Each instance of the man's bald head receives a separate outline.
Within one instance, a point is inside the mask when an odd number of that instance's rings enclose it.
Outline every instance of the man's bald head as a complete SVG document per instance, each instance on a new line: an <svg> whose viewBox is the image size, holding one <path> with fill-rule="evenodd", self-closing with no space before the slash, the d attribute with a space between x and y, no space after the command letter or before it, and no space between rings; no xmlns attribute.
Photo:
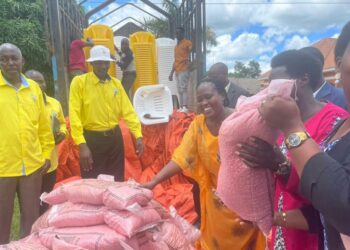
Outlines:
<svg viewBox="0 0 350 250"><path fill-rule="evenodd" d="M25 72L26 77L30 78L33 77L38 76L36 75L43 76L42 73L38 72L40 71L34 70L29 70Z"/></svg>
<svg viewBox="0 0 350 250"><path fill-rule="evenodd" d="M23 63L22 53L18 47L10 43L5 43L0 45L0 65L1 71L4 76L11 84L18 85L21 81L21 74Z"/></svg>
<svg viewBox="0 0 350 250"><path fill-rule="evenodd" d="M0 45L0 55L5 52L10 50L15 51L22 59L22 54L20 49L15 45L10 43L4 43Z"/></svg>
<svg viewBox="0 0 350 250"><path fill-rule="evenodd" d="M216 81L225 86L227 85L229 81L228 78L228 69L227 65L221 62L218 62L211 66L208 72L208 76L212 79L216 80Z"/></svg>
<svg viewBox="0 0 350 250"><path fill-rule="evenodd" d="M220 62L213 64L209 70L209 71L214 70L219 71L219 72L224 74L228 74L228 69L227 65L221 62Z"/></svg>
<svg viewBox="0 0 350 250"><path fill-rule="evenodd" d="M41 89L45 92L47 88L46 82L44 77L43 74L36 70L28 70L25 74L26 77L33 80L38 83Z"/></svg>

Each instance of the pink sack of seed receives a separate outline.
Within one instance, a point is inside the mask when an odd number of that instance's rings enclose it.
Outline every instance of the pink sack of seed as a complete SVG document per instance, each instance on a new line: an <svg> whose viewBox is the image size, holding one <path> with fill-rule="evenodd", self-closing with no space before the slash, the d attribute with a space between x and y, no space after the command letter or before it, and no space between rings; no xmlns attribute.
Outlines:
<svg viewBox="0 0 350 250"><path fill-rule="evenodd" d="M32 233L26 237L19 240L19 242L25 243L29 243L33 244L42 245L39 237L38 233ZM44 247L43 245L42 247Z"/></svg>
<svg viewBox="0 0 350 250"><path fill-rule="evenodd" d="M49 226L58 228L67 227L79 227L99 225L104 224L104 214L106 210L105 207L80 203L75 204L70 202L65 202L65 203L54 205L51 208L48 215L48 222Z"/></svg>
<svg viewBox="0 0 350 250"><path fill-rule="evenodd" d="M40 231L42 229L50 227L49 225L48 218L49 213L51 208L48 210L37 219L32 226L31 231L31 233L35 233Z"/></svg>
<svg viewBox="0 0 350 250"><path fill-rule="evenodd" d="M0 245L0 250L50 250L44 246L39 242L41 241L37 242L33 241L34 242L19 240L21 241L15 241L5 245Z"/></svg>
<svg viewBox="0 0 350 250"><path fill-rule="evenodd" d="M262 139L273 145L276 141L279 135L279 131L268 126L262 118L258 110L262 102L268 95L273 94L288 97L291 93L296 81L280 79L282 80L272 80L268 88L251 97L243 97L239 98L236 109L222 124L219 133L219 144L221 164L218 179L217 191L218 195L226 206L239 215L242 219L256 223L266 236L272 227L273 219L273 206L274 184L273 178L270 170L264 169L252 169L246 166L235 153L237 150L237 144L247 141L249 137L254 136Z"/></svg>
<svg viewBox="0 0 350 250"><path fill-rule="evenodd" d="M153 207L158 213L161 217L163 219L167 219L171 218L170 214L167 209L160 204L160 203L153 199L148 203L148 206Z"/></svg>
<svg viewBox="0 0 350 250"><path fill-rule="evenodd" d="M40 200L50 205L59 204L67 201L66 194L65 196L64 189L66 188L76 182L77 181L72 181L74 182L69 182L71 183L64 184L53 190L49 193L42 193L41 197L40 195Z"/></svg>
<svg viewBox="0 0 350 250"><path fill-rule="evenodd" d="M175 224L167 222L164 222L161 227L161 231L160 236L161 240L165 242L171 249L183 249L187 246L191 245L187 240L185 236L181 231Z"/></svg>
<svg viewBox="0 0 350 250"><path fill-rule="evenodd" d="M139 248L138 239L135 237L131 237L133 238L127 239L125 241L125 245L123 245L125 249L123 250L127 250L129 248L132 250L139 250Z"/></svg>
<svg viewBox="0 0 350 250"><path fill-rule="evenodd" d="M172 222L178 227L185 236L188 241L189 242L193 244L199 239L201 235L199 230L196 228L186 220L179 215L178 214L176 210L172 205L169 209L170 210L170 214L172 218Z"/></svg>
<svg viewBox="0 0 350 250"><path fill-rule="evenodd" d="M56 238L53 239L52 250L88 250L85 248L83 248L66 242L60 239Z"/></svg>
<svg viewBox="0 0 350 250"><path fill-rule="evenodd" d="M153 191L136 186L124 185L122 186L112 186L107 188L103 195L103 202L105 206L112 209L125 210L129 206L135 204L135 203L141 206L146 206L153 196Z"/></svg>
<svg viewBox="0 0 350 250"><path fill-rule="evenodd" d="M75 203L83 203L95 205L103 205L102 199L103 193L109 186L115 186L126 185L126 183L114 182L100 180L94 179L80 179L63 185L54 190L48 194L42 194L41 200L51 205L58 204L68 201Z"/></svg>
<svg viewBox="0 0 350 250"><path fill-rule="evenodd" d="M144 227L151 226L157 223L162 219L156 210L150 207L144 207L135 211L119 210L115 210L106 212L104 218L106 224L117 232L121 234L130 238L140 231Z"/></svg>
<svg viewBox="0 0 350 250"><path fill-rule="evenodd" d="M152 242L154 241L149 241L145 244L141 245L139 249L142 250L170 250L170 249L167 244L163 241L158 241Z"/></svg>
<svg viewBox="0 0 350 250"><path fill-rule="evenodd" d="M100 226L65 228L55 228L51 227L40 231L39 236L41 243L48 248L51 249L53 248L53 243L55 238L59 238L69 244L88 249L105 250L124 250L124 247L121 246L121 241L125 242L125 237L117 233L105 225L98 225Z"/></svg>
<svg viewBox="0 0 350 250"><path fill-rule="evenodd" d="M101 174L97 176L98 181L99 180L108 181L114 182L115 180L114 181L114 176L111 175Z"/></svg>

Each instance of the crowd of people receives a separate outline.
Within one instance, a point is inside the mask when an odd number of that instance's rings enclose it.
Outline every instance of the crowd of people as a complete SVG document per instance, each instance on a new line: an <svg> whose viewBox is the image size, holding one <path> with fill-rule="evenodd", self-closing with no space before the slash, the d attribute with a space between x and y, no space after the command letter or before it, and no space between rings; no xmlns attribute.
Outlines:
<svg viewBox="0 0 350 250"><path fill-rule="evenodd" d="M177 174L182 173L194 180L200 191L194 200L199 203L201 238L196 247L203 250L232 249L315 250L319 249L342 250L349 246L350 226L350 121L348 112L350 100L350 22L344 26L335 46L335 60L340 77L339 88L325 80L322 74L324 59L322 54L318 49L311 47L281 52L272 58L270 80L283 79L295 79L295 86L289 98L271 95L261 103L259 110L262 119L272 127L281 130L281 135L274 146L259 138L252 137L238 145L237 154L248 167L254 169L268 169L275 177L274 212L274 224L268 240L255 224L244 220L225 206L217 196L216 191L220 162L218 135L222 122L233 113L240 96L252 96L249 92L231 82L228 77L228 67L219 61L210 68L206 77L198 83L196 89L198 112L171 159L153 179L141 186L150 189ZM0 245L9 242L15 195L19 198L21 227L20 238L28 235L34 222L47 208L39 202L40 193L51 191L55 183L55 172L57 168L57 151L55 147L68 136L61 104L46 94L46 83L42 73L32 69L22 74L23 60L21 49L10 43L0 44L0 135ZM136 154L142 155L144 147L140 122L130 100L132 86L136 76L134 58L127 39L122 40L121 50L117 50L121 59L117 63L123 72L122 82L108 74L111 63L116 63L107 47L95 44L91 39L72 41L69 69L72 75L69 99L69 115L72 139L79 146L81 173L82 178L95 178L100 174L112 175L116 181L124 181L124 153L123 138L118 124L122 118L135 138ZM193 44L184 37L184 28L177 28L177 44L174 52L175 60L168 79L172 81L175 73L180 99L180 111L188 112L187 90L191 71L190 54ZM83 46L91 46L90 57L85 60ZM91 72L86 71L85 61L93 67Z"/></svg>

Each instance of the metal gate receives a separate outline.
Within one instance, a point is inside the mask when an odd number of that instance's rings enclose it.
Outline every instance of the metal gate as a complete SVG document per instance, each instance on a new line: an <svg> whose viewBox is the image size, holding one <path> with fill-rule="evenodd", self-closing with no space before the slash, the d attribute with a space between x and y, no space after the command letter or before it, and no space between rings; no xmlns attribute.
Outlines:
<svg viewBox="0 0 350 250"><path fill-rule="evenodd" d="M67 114L68 108L68 101L70 81L68 71L68 65L69 47L73 37L81 37L83 29L89 25L89 18L95 14L102 10L116 0L106 0L85 14L81 8L81 4L90 1L86 0L81 1L79 5L73 0L45 0L45 9L49 38L49 50L52 56L52 60L53 76L55 88L55 96L61 103L65 114ZM167 18L169 23L169 37L174 38L176 27L180 26L184 27L186 36L189 39L193 42L194 48L191 55L191 59L195 62L197 73L196 75L197 79L201 79L205 73L206 57L206 27L205 0L183 0L180 6L176 6L176 14L172 15L148 0L140 0ZM117 8L120 9L131 4L125 4ZM115 11L112 11L104 16L112 14Z"/></svg>

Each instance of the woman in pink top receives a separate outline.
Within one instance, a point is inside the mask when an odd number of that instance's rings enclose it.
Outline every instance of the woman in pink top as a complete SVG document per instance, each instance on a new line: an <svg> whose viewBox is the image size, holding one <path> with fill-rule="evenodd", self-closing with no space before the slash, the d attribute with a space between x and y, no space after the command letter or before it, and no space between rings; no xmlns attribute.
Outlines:
<svg viewBox="0 0 350 250"><path fill-rule="evenodd" d="M303 198L299 193L299 178L292 163L289 163L287 152L282 138L278 141L281 151L276 146L275 148L258 138L252 138L249 142L242 144L238 153L243 161L250 167L256 168L261 167L269 168L275 173L276 179L276 184L274 204L275 216L274 220L275 225L272 230L272 244L271 249L278 250L298 250L305 249L312 250L323 249L323 232L319 214L312 206L310 202ZM313 96L312 86L317 83L322 75L322 71L320 63L316 59L302 51L292 50L281 53L273 58L271 64L272 69L270 79L296 79L296 90L297 101L306 130L315 141L320 144L328 135L333 128L337 121L347 116L347 112L331 103L322 103L315 100Z"/></svg>

